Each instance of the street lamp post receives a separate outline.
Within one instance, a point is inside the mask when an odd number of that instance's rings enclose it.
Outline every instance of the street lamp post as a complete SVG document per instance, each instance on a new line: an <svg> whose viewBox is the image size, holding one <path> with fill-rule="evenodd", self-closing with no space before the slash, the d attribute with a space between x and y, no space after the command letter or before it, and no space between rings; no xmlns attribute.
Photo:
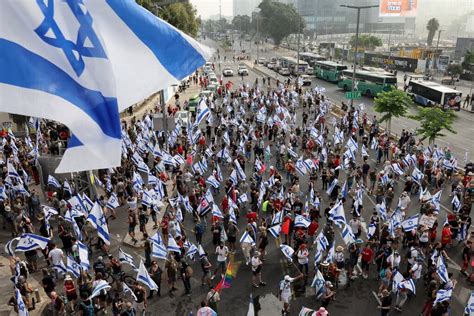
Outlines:
<svg viewBox="0 0 474 316"><path fill-rule="evenodd" d="M356 35L355 39L354 56L353 70L352 79L352 86L351 91L354 92L355 84L356 67L357 63L357 54L358 46L359 34L360 12L362 9L366 9L380 7L377 5L363 6L341 5L339 6L350 9L356 9L357 11ZM350 102L350 105L352 109L353 107L353 99L354 101L353 97Z"/></svg>

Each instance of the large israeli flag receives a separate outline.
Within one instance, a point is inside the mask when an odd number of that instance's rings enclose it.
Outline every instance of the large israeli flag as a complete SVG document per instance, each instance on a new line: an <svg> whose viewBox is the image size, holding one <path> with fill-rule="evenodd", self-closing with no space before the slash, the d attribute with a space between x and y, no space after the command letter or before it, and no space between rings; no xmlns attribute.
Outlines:
<svg viewBox="0 0 474 316"><path fill-rule="evenodd" d="M121 148L119 112L156 92L173 84L195 71L211 54L210 50L155 16L131 0L80 1L74 0L27 0L23 1L5 0L0 3L0 19L2 23L0 31L0 107L2 111L58 121L68 126L73 134L63 158L55 172L60 173L112 167L120 164Z"/></svg>
<svg viewBox="0 0 474 316"><path fill-rule="evenodd" d="M96 202L93 207L87 219L92 225L93 227L97 229L98 237L99 237L103 240L105 244L110 245L110 237L107 224L106 218L104 214L101 206Z"/></svg>

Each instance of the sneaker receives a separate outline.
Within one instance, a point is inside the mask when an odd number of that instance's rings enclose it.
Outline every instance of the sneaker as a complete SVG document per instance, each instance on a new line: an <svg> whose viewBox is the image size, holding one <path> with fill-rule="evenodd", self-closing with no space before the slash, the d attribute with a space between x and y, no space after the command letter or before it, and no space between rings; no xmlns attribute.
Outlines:
<svg viewBox="0 0 474 316"><path fill-rule="evenodd" d="M263 281L259 283L259 285L264 286L266 285L266 282Z"/></svg>
<svg viewBox="0 0 474 316"><path fill-rule="evenodd" d="M215 277L215 275L212 275L210 279L213 280Z"/></svg>
<svg viewBox="0 0 474 316"><path fill-rule="evenodd" d="M251 285L256 288L260 288L258 287L260 286L254 283Z"/></svg>

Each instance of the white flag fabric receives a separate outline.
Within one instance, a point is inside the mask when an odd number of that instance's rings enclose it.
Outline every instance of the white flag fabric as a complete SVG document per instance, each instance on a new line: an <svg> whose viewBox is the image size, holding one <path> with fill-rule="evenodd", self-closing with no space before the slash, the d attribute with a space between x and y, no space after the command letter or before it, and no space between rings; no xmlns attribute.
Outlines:
<svg viewBox="0 0 474 316"><path fill-rule="evenodd" d="M452 289L446 290L441 289L437 291L435 301L433 302L433 306L444 301L450 300L452 295Z"/></svg>
<svg viewBox="0 0 474 316"><path fill-rule="evenodd" d="M281 244L280 247L281 250L285 256L289 261L293 261L292 257L294 253L294 249L291 247L287 245L283 244Z"/></svg>
<svg viewBox="0 0 474 316"><path fill-rule="evenodd" d="M250 294L250 299L249 306L247 314L247 316L255 316L255 312L254 307L252 294Z"/></svg>
<svg viewBox="0 0 474 316"><path fill-rule="evenodd" d="M144 284L151 290L158 290L158 287L156 283L152 280L147 271L143 262L143 260L141 260L139 267L137 276L136 280Z"/></svg>
<svg viewBox="0 0 474 316"><path fill-rule="evenodd" d="M76 278L79 278L81 271L81 265L75 261L75 259L70 256L67 256L67 260L66 267L68 273L69 273Z"/></svg>
<svg viewBox="0 0 474 316"><path fill-rule="evenodd" d="M18 309L18 312L19 316L28 316L29 314L28 310L22 298L22 296L19 289L15 289L15 296Z"/></svg>
<svg viewBox="0 0 474 316"><path fill-rule="evenodd" d="M130 290L130 287L124 282L122 283L123 289L123 293L126 294L130 294L133 298L135 301L139 301L138 300L135 294L131 288Z"/></svg>
<svg viewBox="0 0 474 316"><path fill-rule="evenodd" d="M120 248L119 249L119 253L118 258L120 262L125 263L131 266L135 269L136 269L136 267L134 263L134 259L133 256L130 255L125 252Z"/></svg>
<svg viewBox="0 0 474 316"><path fill-rule="evenodd" d="M318 300L324 292L325 288L325 281L324 277L320 271L318 270L320 269L316 269L316 273L311 285L313 287L315 287L316 297Z"/></svg>
<svg viewBox="0 0 474 316"><path fill-rule="evenodd" d="M68 126L73 134L62 160L55 172L60 173L112 167L120 164L121 149L119 112L158 91L178 82L201 66L212 55L210 50L132 1L115 0L101 1L23 1L7 0L0 3L0 18L3 26L0 30L0 70L0 99L9 101L2 103L2 111L58 121Z"/></svg>
<svg viewBox="0 0 474 316"><path fill-rule="evenodd" d="M108 283L108 282L104 280L100 280L96 285L93 290L91 295L89 296L88 300L89 300L103 293L103 291L108 291L111 287Z"/></svg>
<svg viewBox="0 0 474 316"><path fill-rule="evenodd" d="M103 240L105 244L110 245L110 237L106 220L101 206L96 202L92 208L87 219L97 231L99 237Z"/></svg>
<svg viewBox="0 0 474 316"><path fill-rule="evenodd" d="M21 235L19 240L16 246L15 251L19 251L23 252L39 248L44 249L45 249L50 240L48 238L30 233L25 233Z"/></svg>
<svg viewBox="0 0 474 316"><path fill-rule="evenodd" d="M467 303L464 311L465 315L469 316L473 316L474 314L474 291L472 291L468 301Z"/></svg>

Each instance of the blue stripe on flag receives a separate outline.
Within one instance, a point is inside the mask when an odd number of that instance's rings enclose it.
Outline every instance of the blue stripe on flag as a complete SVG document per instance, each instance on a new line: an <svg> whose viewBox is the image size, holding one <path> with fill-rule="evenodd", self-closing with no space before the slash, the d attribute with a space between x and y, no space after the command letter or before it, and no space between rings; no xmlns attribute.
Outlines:
<svg viewBox="0 0 474 316"><path fill-rule="evenodd" d="M204 58L199 53L180 33L165 22L157 18L150 12L144 9L133 1L125 1L107 0L107 3L131 30L152 52L161 64L170 73L179 80L193 72L205 63ZM164 36L157 38L157 34L164 34Z"/></svg>
<svg viewBox="0 0 474 316"><path fill-rule="evenodd" d="M117 99L103 96L101 92L88 89L82 86L61 69L46 59L13 42L4 39L0 39L0 51L2 51L2 55L0 59L0 82L15 86L42 91L62 98L81 109L96 122L104 133L112 138L121 139L120 122ZM77 139L73 142L69 142L69 147L75 145L79 145Z"/></svg>

